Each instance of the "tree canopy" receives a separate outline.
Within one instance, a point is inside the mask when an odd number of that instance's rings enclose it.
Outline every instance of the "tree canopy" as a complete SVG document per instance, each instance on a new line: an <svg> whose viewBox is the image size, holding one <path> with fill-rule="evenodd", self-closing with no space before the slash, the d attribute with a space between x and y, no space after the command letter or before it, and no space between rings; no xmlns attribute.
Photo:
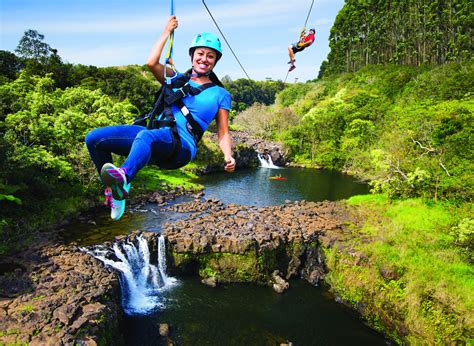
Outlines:
<svg viewBox="0 0 474 346"><path fill-rule="evenodd" d="M44 36L35 30L29 29L24 34L20 40L19 44L15 50L19 55L20 57L28 59L34 59L38 61L43 59L47 57L51 54L51 48L48 43L43 42Z"/></svg>
<svg viewBox="0 0 474 346"><path fill-rule="evenodd" d="M469 0L411 0L405 1L383 0L347 0L344 6L338 14L330 33L330 51L327 64L325 63L324 70L327 75L336 72L352 72L370 64L382 64L391 63L403 65L442 64L452 61L462 62L471 58L473 50L472 30L473 26L473 3Z"/></svg>

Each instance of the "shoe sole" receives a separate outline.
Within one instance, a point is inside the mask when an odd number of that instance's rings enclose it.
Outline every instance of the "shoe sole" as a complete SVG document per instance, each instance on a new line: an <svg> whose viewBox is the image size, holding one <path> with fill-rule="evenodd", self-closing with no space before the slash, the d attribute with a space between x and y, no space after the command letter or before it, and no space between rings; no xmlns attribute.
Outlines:
<svg viewBox="0 0 474 346"><path fill-rule="evenodd" d="M111 216L112 220L117 221L119 221L122 217L124 213L125 209L125 201L120 201L124 203L124 205L122 209L120 214L114 218L114 216L113 218L111 214Z"/></svg>
<svg viewBox="0 0 474 346"><path fill-rule="evenodd" d="M122 200L126 198L128 194L124 187L125 183L124 181L118 182L115 177L111 176L107 171L109 169L117 169L117 167L109 163L105 163L102 167L100 176L104 184L111 188L113 198L117 200Z"/></svg>

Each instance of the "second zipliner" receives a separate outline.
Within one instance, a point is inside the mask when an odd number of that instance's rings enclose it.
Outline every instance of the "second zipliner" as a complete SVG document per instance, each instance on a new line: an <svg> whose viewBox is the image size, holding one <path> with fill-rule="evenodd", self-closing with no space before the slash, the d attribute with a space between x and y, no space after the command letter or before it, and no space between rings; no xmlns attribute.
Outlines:
<svg viewBox="0 0 474 346"><path fill-rule="evenodd" d="M290 66L288 72L291 72L296 68L295 63L296 62L295 58L295 54L302 51L313 44L315 40L315 34L316 32L314 28L309 29L309 33L306 35L306 28L309 17L311 13L312 8L314 4L314 0L312 0L303 28L300 33L299 41L294 43L288 47L288 52L290 60L288 63ZM285 83L288 76L288 73L285 79Z"/></svg>
<svg viewBox="0 0 474 346"><path fill-rule="evenodd" d="M287 63L290 64L289 72L295 69L296 68L295 63L296 62L295 58L295 54L302 51L306 48L313 44L315 40L315 29L313 28L310 29L308 34L306 34L306 30L304 27L300 34L300 37L299 41L293 44L288 47L288 50L290 61Z"/></svg>

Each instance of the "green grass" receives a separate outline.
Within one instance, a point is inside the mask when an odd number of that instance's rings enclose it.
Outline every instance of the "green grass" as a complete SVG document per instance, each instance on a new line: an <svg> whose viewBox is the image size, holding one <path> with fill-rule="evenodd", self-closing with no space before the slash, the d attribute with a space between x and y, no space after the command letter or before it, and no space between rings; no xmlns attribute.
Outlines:
<svg viewBox="0 0 474 346"><path fill-rule="evenodd" d="M193 164L189 164L186 169L170 170L161 170L153 166L144 167L137 175L134 184L137 187L149 191L155 191L163 188L163 184L173 187L182 186L185 190L191 189L194 191L202 190L202 185L191 182L198 177L193 173L190 170Z"/></svg>
<svg viewBox="0 0 474 346"><path fill-rule="evenodd" d="M377 327L401 342L401 328L396 325L404 325L409 334L403 341L413 343L466 343L472 338L474 329L474 268L463 248L457 246L450 230L469 214L472 209L471 205L458 206L419 199L390 200L384 195L354 196L348 200L348 204L355 207L363 220L360 231L371 242L363 242L356 237L351 245L361 256L362 260L334 249L327 249L328 262L331 272L328 276L328 281L332 287L343 299L353 304L363 303L365 307L365 315L368 320L377 321Z"/></svg>
<svg viewBox="0 0 474 346"><path fill-rule="evenodd" d="M34 307L32 305L28 304L27 304L23 306L22 305L21 311L30 312L34 311Z"/></svg>

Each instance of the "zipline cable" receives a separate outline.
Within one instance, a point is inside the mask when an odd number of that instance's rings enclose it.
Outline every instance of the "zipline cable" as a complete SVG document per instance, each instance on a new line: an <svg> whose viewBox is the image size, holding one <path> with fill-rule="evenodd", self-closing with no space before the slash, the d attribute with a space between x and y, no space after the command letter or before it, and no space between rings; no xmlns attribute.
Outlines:
<svg viewBox="0 0 474 346"><path fill-rule="evenodd" d="M309 10L308 13L304 26L305 29L312 9L314 2L314 0L312 0L312 2Z"/></svg>
<svg viewBox="0 0 474 346"><path fill-rule="evenodd" d="M251 79L242 65L236 55L231 46L228 42L225 36L221 30L219 26L213 16L211 12L206 4L204 0L202 0L202 2L204 5L209 14L220 33L224 39L226 43L229 48L240 66L249 80L251 80Z"/></svg>
<svg viewBox="0 0 474 346"><path fill-rule="evenodd" d="M170 35L170 41L168 51L166 58L166 63L171 60L172 62L173 46L174 34L174 30L173 30ZM171 0L171 4L170 15L173 16L175 15L175 11L174 0Z"/></svg>

